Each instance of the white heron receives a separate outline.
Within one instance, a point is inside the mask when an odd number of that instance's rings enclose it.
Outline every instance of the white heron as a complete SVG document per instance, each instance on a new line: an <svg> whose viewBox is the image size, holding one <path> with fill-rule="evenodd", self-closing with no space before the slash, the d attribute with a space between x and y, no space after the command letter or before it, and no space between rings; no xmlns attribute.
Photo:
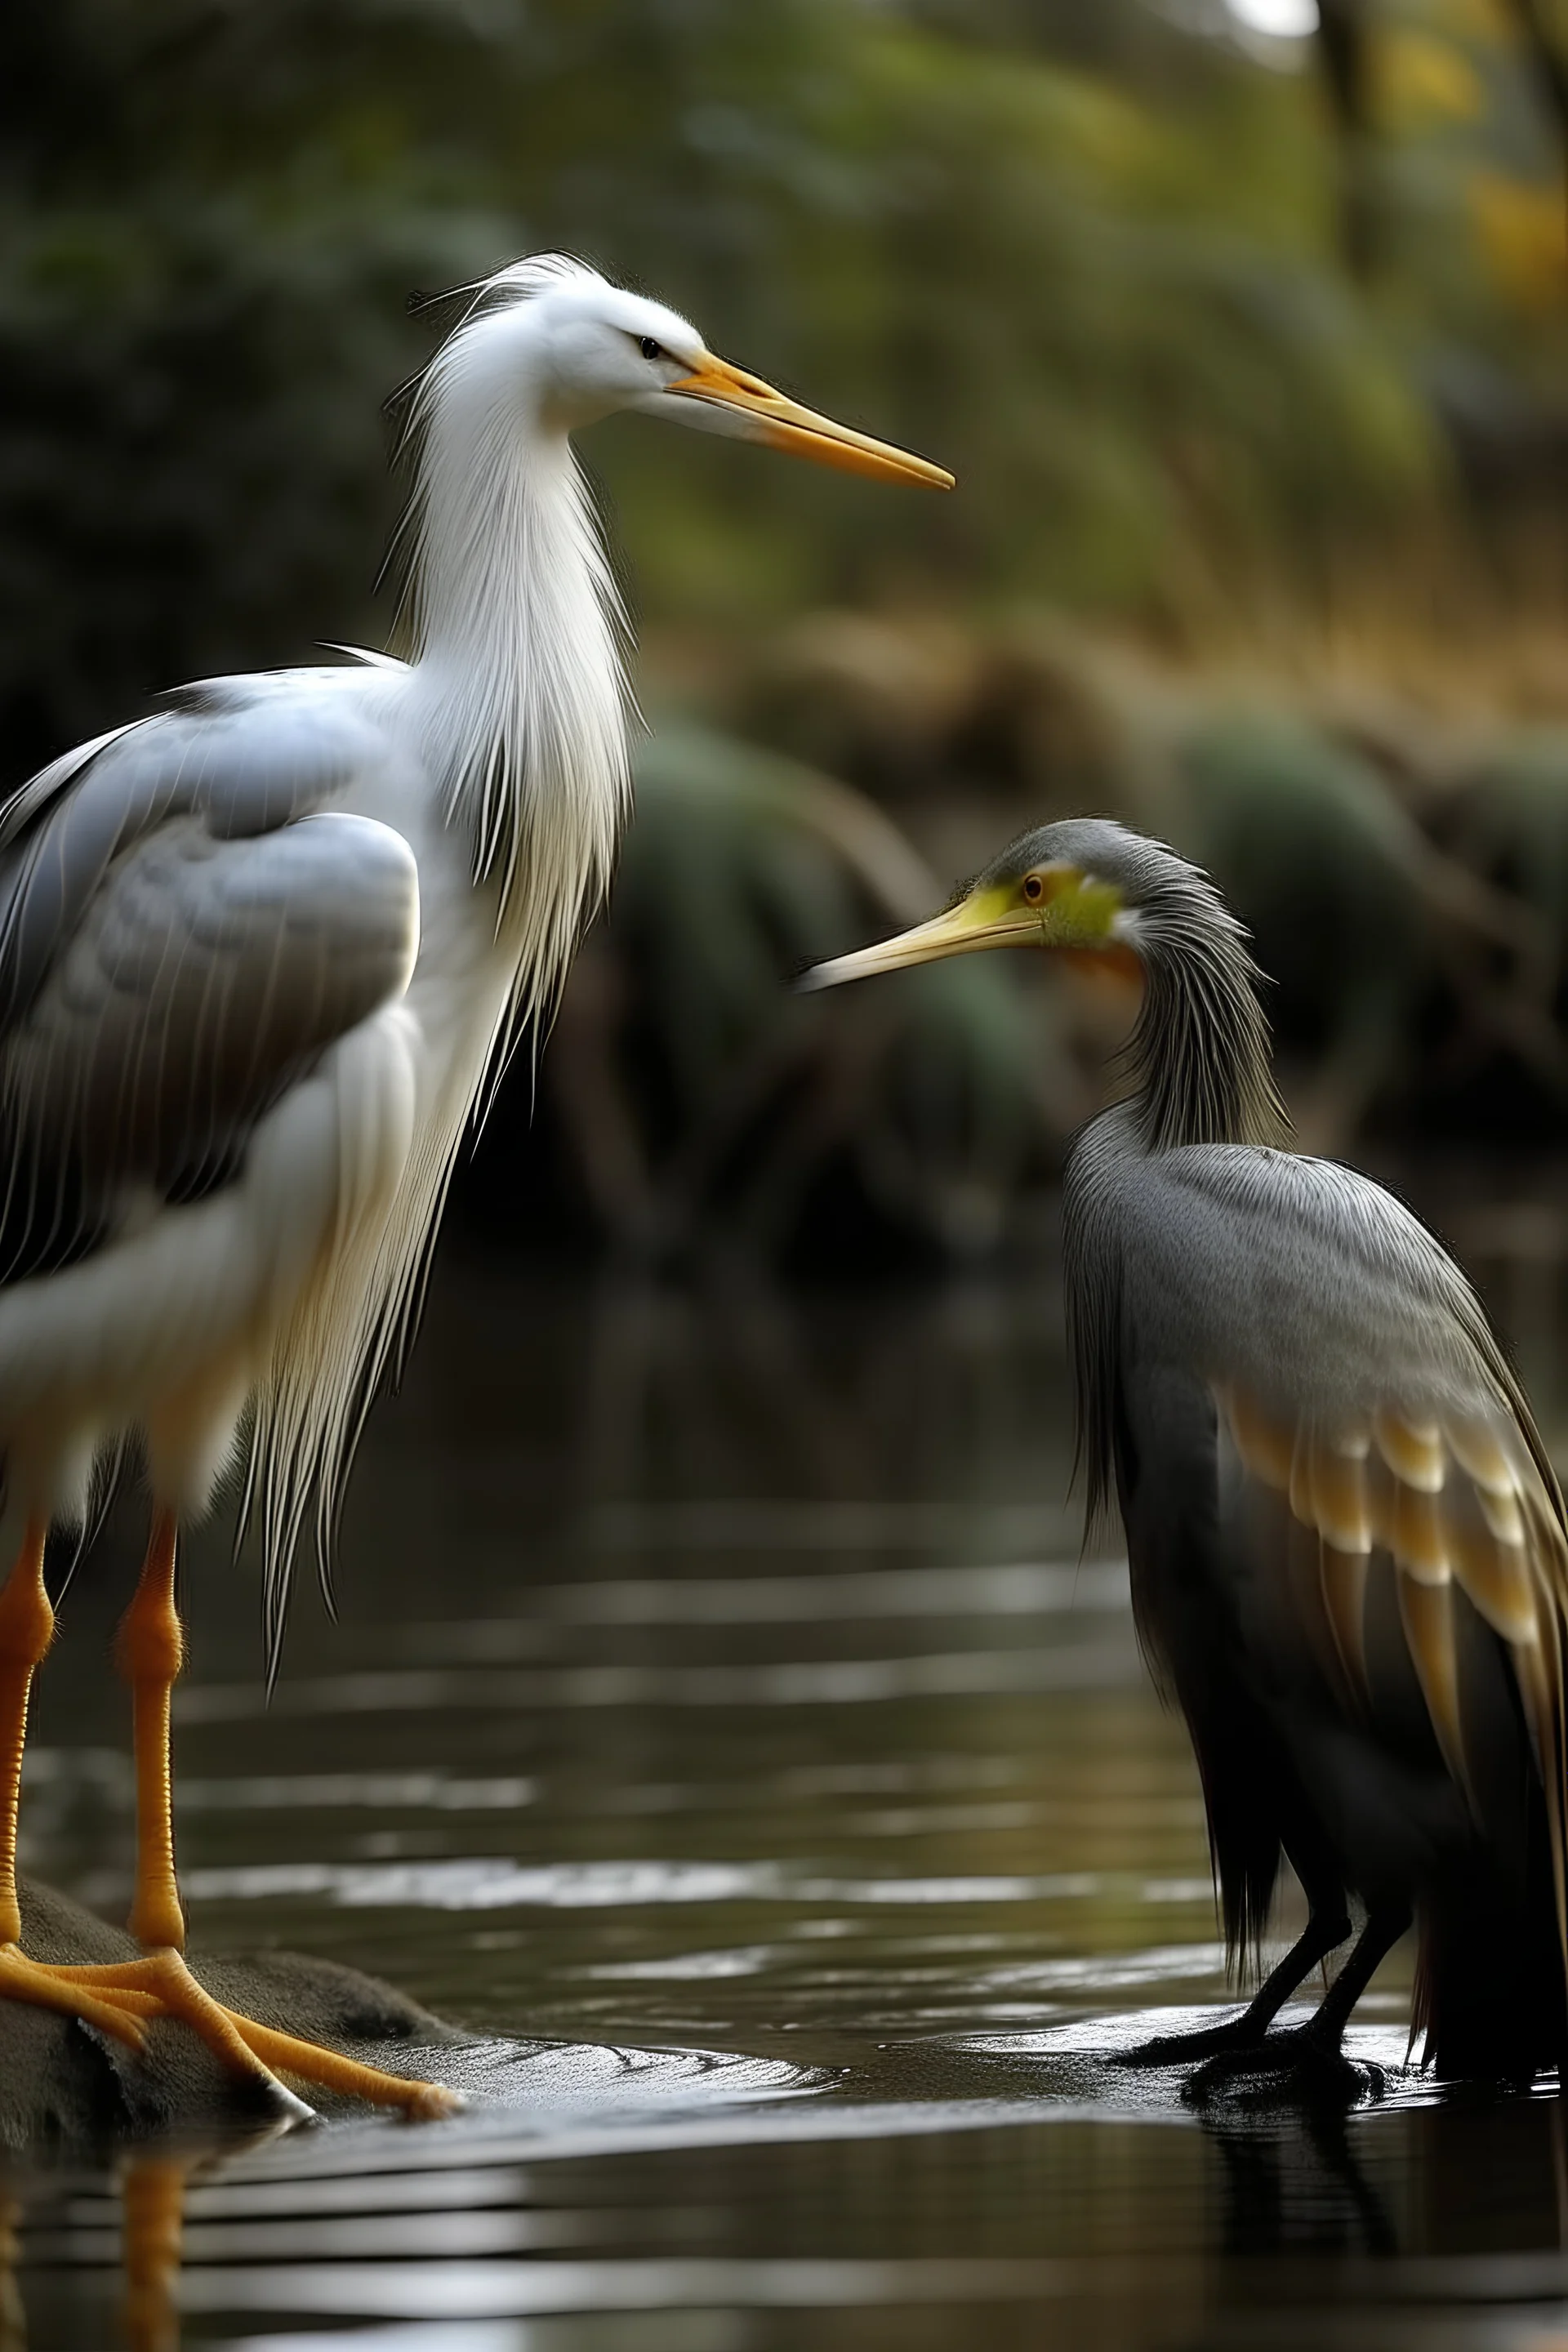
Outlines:
<svg viewBox="0 0 1568 2352"><path fill-rule="evenodd" d="M488 278L416 386L417 470L409 517L415 656L210 680L177 690L155 714L68 752L0 811L0 1435L11 1570L0 1597L0 1994L72 2013L136 2048L152 2016L184 2019L226 2062L298 2109L279 2073L425 2114L444 2109L445 2092L363 2067L221 2009L187 1970L174 1866L168 1724L183 1643L174 1594L177 1538L242 1452L264 1545L268 1633L275 1658L295 1549L309 1517L326 1543L366 1400L405 1337L455 1154L478 1098L521 1024L546 1017L610 877L629 798L626 626L571 436L605 414L631 409L889 479L951 487L943 470L810 412L710 353L687 320L569 259L542 256ZM50 1526L83 1522L103 1469L128 1440L141 1444L151 1500L150 1545L117 1650L132 1695L139 1811L132 1929L146 1957L121 1967L45 1967L23 1954L15 1873L16 1812L29 1690L54 1629L42 1567Z"/></svg>

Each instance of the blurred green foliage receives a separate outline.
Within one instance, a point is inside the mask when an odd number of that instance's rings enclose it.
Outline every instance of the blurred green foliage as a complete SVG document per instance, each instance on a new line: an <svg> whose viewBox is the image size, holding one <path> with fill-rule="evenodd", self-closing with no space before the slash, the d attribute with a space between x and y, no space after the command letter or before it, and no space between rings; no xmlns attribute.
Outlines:
<svg viewBox="0 0 1568 2352"><path fill-rule="evenodd" d="M920 844L935 873L925 907L1025 827L1086 810L1112 815L1173 844L1208 869L1253 935L1291 1111L1308 1148L1353 1153L1363 1133L1545 1141L1558 1134L1568 1091L1568 739L1561 728L1474 718L1458 730L1388 689L1373 703L1177 671L1054 619L956 627L819 614L773 641L732 704L738 724L850 780ZM1036 1018L1038 1086L1014 1085L1016 1114L1037 1131L1017 1169L1053 1163L1062 1128L1100 1098L1131 1008L1087 1009L1054 968L1026 975L1016 957L995 959L997 989L1048 991L1047 1015L1016 997L998 1025ZM869 913L837 946L877 934ZM627 869L642 856L634 827Z"/></svg>
<svg viewBox="0 0 1568 2352"><path fill-rule="evenodd" d="M1433 978L1429 913L1420 896L1418 837L1409 817L1364 756L1299 714L1256 707L1218 709L1184 730L1174 749L1180 786L1173 816L1186 847L1207 866L1267 954L1272 1024L1280 1042L1306 1058L1343 1052L1383 1076L1408 1032L1414 1005Z"/></svg>
<svg viewBox="0 0 1568 2352"><path fill-rule="evenodd" d="M828 1189L910 1240L963 1256L986 1250L1001 1237L1024 1185L1051 1171L1068 1130L1091 1101L1063 1058L1059 1006L998 959L958 960L834 999L792 992L787 977L856 939L921 919L942 890L898 828L868 800L812 769L686 721L659 728L638 761L637 803L609 919L592 934L574 968L545 1066L545 1087L601 1231L630 1255L658 1257L702 1249L771 1255L788 1250Z"/></svg>
<svg viewBox="0 0 1568 2352"><path fill-rule="evenodd" d="M1535 415L1568 350L1552 285L1552 144L1504 20L1478 0L1379 0L1384 278L1358 283L1341 258L1337 190L1345 167L1308 52L1258 54L1223 33L1223 5L1167 14L1144 0L12 0L0 109L0 697L12 773L182 675L294 656L313 636L381 635L369 592L391 510L379 402L426 352L440 317L403 315L407 289L454 285L524 249L563 244L690 310L717 346L825 404L954 465L960 498L893 498L628 421L594 438L647 614L734 624L831 597L1047 595L1190 635L1274 590L1318 594L1453 506L1452 419L1493 443Z"/></svg>
<svg viewBox="0 0 1568 2352"><path fill-rule="evenodd" d="M645 746L615 903L579 956L544 1070L551 1126L600 1234L635 1256L831 1255L852 1263L870 1244L973 1257L1027 1231L1072 1130L1105 1099L1137 998L1109 982L1097 990L1039 955L956 959L824 996L792 994L785 982L800 966L926 916L955 882L954 814L967 800L971 866L1024 827L1083 806L1115 814L1172 842L1209 869L1252 934L1290 1108L1304 1147L1352 1154L1362 1132L1548 1139L1568 1098L1568 740L1561 730L1492 728L1456 752L1444 737L1394 728L1398 770L1341 713L1192 686L1163 693L1128 667L1109 675L1070 659L1070 640L971 637L949 646L940 696L921 715L900 690L896 630L886 625L858 639L860 694L850 694L852 633L803 632L790 696L775 667L759 707L841 725L826 747L869 792L709 726L672 721Z"/></svg>
<svg viewBox="0 0 1568 2352"><path fill-rule="evenodd" d="M459 285L525 250L563 246L689 310L717 347L821 405L952 465L957 497L900 496L627 418L589 438L643 620L709 652L696 665L714 715L753 739L670 729L647 751L616 908L580 964L546 1067L550 1101L603 1227L655 1254L722 1233L752 1247L783 1248L837 1181L883 1223L949 1249L985 1246L1095 1097L1111 1032L1008 959L931 970L823 1008L780 991L790 967L920 913L1012 829L1076 805L1119 810L1205 858L1257 930L1285 1045L1314 1066L1309 1127L1335 1141L1405 1096L1462 1012L1473 1063L1511 1055L1535 1101L1561 1102L1568 785L1557 740L1411 780L1318 711L1167 690L1118 666L1111 622L1187 653L1303 607L1331 620L1366 583L1417 618L1447 576L1561 600L1568 434L1562 160L1516 0L1364 0L1354 58L1243 38L1220 0L15 0L0 89L0 731L6 782L185 676L301 658L315 639L386 638L374 569L396 510L384 400L424 360L450 312L407 297ZM748 641L815 607L813 654L753 664ZM1049 603L1099 631L1041 623Z"/></svg>

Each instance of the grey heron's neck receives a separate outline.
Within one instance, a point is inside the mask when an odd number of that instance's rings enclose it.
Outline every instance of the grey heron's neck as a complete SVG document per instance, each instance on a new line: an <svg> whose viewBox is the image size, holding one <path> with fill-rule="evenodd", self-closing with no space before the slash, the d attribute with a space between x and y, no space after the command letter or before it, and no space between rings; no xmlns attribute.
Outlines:
<svg viewBox="0 0 1568 2352"><path fill-rule="evenodd" d="M517 415L475 414L458 403L436 408L427 424L415 501L412 598L416 677L430 761L440 779L449 818L470 837L476 882L500 879L503 927L520 889L534 903L528 921L548 932L526 948L542 987L553 986L608 880L629 798L628 694L622 656L625 622L586 487L564 433L521 432Z"/></svg>
<svg viewBox="0 0 1568 2352"><path fill-rule="evenodd" d="M1217 902L1196 898L1140 912L1138 951L1146 974L1143 1003L1126 1053L1133 1087L1131 1106L1144 1149L1155 1152L1201 1143L1279 1143L1289 1136L1289 1119L1274 1083L1268 1030L1258 995L1258 976L1239 928Z"/></svg>

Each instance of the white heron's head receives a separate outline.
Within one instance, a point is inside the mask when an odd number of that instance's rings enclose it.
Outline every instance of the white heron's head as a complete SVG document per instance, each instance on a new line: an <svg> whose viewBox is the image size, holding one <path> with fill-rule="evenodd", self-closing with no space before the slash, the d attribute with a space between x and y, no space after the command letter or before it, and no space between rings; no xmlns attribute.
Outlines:
<svg viewBox="0 0 1568 2352"><path fill-rule="evenodd" d="M637 411L699 429L763 444L837 467L887 478L951 488L953 478L942 468L805 408L761 380L714 356L691 323L657 301L614 285L584 264L548 255L513 264L475 288L472 308L433 362L425 384L426 396L480 394L490 413L512 399L524 429L570 433L616 411Z"/></svg>

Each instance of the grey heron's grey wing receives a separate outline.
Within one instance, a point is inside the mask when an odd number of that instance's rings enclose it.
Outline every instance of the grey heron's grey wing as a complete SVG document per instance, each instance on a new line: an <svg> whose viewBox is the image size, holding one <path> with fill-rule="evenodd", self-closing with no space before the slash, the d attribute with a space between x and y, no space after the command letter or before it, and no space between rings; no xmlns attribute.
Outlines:
<svg viewBox="0 0 1568 2352"><path fill-rule="evenodd" d="M245 695L237 688L222 704L169 712L110 740L35 803L0 858L0 1142L7 1183L0 1222L0 1275L11 1279L83 1253L148 1197L186 1198L234 1173L256 1123L328 1045L402 990L417 948L417 873L409 845L387 826L321 806L387 749L358 712L310 692Z"/></svg>
<svg viewBox="0 0 1568 2352"><path fill-rule="evenodd" d="M1563 1727L1562 1636L1568 1562L1561 1520L1511 1415L1477 1397L1468 1408L1390 1394L1373 1409L1320 1418L1306 1409L1286 1419L1277 1391L1266 1400L1237 1381L1220 1391L1221 1443L1246 1481L1279 1499L1267 1545L1301 1637L1356 1710L1373 1708L1384 1664L1376 1647L1397 1627L1440 1749L1454 1779L1468 1794L1476 1790L1475 1726L1468 1720L1463 1686L1464 1604L1505 1646L1550 1802L1560 1784ZM1258 1530L1271 1522L1255 1514L1248 1524Z"/></svg>
<svg viewBox="0 0 1568 2352"><path fill-rule="evenodd" d="M1528 1731L1546 1801L1560 1905L1563 1882L1563 1636L1568 1619L1568 1542L1561 1495L1527 1404L1463 1276L1424 1227L1386 1193L1350 1171L1283 1154L1219 1151L1178 1155L1177 1188L1205 1204L1187 1261L1229 1262L1229 1286L1194 1314L1203 1370L1215 1402L1218 1511L1249 1572L1351 1721L1398 1738L1399 1685L1411 1672L1447 1770L1472 1805L1482 1806L1501 1685L1482 1670L1500 1646Z"/></svg>

